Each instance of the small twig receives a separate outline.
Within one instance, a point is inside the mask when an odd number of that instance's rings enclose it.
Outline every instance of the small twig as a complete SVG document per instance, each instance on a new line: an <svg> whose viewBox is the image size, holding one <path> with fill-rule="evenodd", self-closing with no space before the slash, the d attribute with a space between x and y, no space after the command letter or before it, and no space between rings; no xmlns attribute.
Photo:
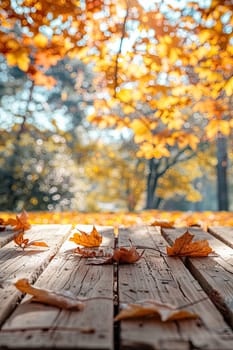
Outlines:
<svg viewBox="0 0 233 350"><path fill-rule="evenodd" d="M206 300L210 300L209 299L207 295L206 297L204 297L200 299L193 302L187 303L180 306L176 308L177 310L185 308L189 306L191 306L199 303Z"/></svg>
<svg viewBox="0 0 233 350"><path fill-rule="evenodd" d="M117 90L118 84L118 69L119 57L121 53L122 49L122 47L126 32L126 25L129 13L129 7L127 2L126 6L127 4L126 12L122 26L122 30L119 47L118 51L116 55L115 65L114 76L114 97L116 97Z"/></svg>
<svg viewBox="0 0 233 350"><path fill-rule="evenodd" d="M158 252L163 256L167 256L167 253L163 252L157 248L156 248L145 246L138 245L134 247L137 249L147 249L154 250Z"/></svg>

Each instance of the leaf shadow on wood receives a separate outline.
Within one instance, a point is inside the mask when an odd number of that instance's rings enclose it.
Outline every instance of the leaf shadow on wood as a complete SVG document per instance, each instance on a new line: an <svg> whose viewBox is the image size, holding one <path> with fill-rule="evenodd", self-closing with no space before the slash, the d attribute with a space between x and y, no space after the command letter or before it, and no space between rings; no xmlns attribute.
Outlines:
<svg viewBox="0 0 233 350"><path fill-rule="evenodd" d="M16 247L9 248L3 247L1 248L0 261L1 262L2 262L22 256L29 256L36 255L49 250L47 249L41 249L40 247L37 249L28 249L28 248L23 250L23 249Z"/></svg>

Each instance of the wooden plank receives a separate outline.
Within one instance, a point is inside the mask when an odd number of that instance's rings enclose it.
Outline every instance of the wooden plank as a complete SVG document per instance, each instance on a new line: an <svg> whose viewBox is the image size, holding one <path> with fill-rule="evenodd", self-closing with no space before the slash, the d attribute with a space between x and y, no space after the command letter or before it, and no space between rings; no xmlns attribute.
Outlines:
<svg viewBox="0 0 233 350"><path fill-rule="evenodd" d="M222 313L229 324L233 327L233 249L226 245L224 243L208 233L196 228L189 228L190 232L195 235L193 241L203 239L208 239L210 245L217 254L217 256L210 256L203 258L187 258L186 260L187 266L209 296L211 299ZM184 228L182 229L176 229L172 230L166 229L162 230L163 235L171 245L173 241L187 230Z"/></svg>
<svg viewBox="0 0 233 350"><path fill-rule="evenodd" d="M6 317L14 308L16 304L23 295L14 287L13 283L20 278L28 278L30 282L34 281L48 264L60 247L71 229L72 225L33 225L30 230L26 231L25 236L32 240L38 240L40 239L46 242L49 246L48 248L30 247L24 250L16 246L14 242L11 242L7 244L0 249L0 260L1 262L0 271L0 326Z"/></svg>
<svg viewBox="0 0 233 350"><path fill-rule="evenodd" d="M195 303L194 305L186 306L186 308L200 314L200 319L194 320L186 320L163 323L155 318L132 320L125 320L120 322L120 349L158 349L162 350L169 349L217 349L233 349L233 332L225 322L222 316L215 307L194 277L190 273L179 258L169 257L158 252L158 250L164 253L167 243L161 235L159 229L155 227L119 229L119 246L129 246L128 239L130 238L135 246L146 247L143 259L134 264L119 266L119 303L131 303L141 299L154 299L164 302L181 306Z"/></svg>
<svg viewBox="0 0 233 350"><path fill-rule="evenodd" d="M226 244L232 248L233 248L233 227L229 227L225 226L226 227L220 226L212 226L208 228L209 233L210 233L217 238L222 241Z"/></svg>
<svg viewBox="0 0 233 350"><path fill-rule="evenodd" d="M55 348L66 349L72 348L79 349L113 350L113 289L114 269L113 265L101 265L95 266L86 264L86 259L72 253L71 252L75 246L74 242L67 240L62 246L59 252L50 263L46 269L40 276L34 285L39 287L53 290L64 291L69 291L78 297L85 300L85 308L81 311L69 311L34 303L27 303L28 297L25 298L12 315L4 324L0 333L0 348L16 349L20 348L29 349L51 349ZM114 234L112 228L101 228L96 226L103 236L103 242L102 247L114 247ZM87 232L89 225L80 227Z"/></svg>
<svg viewBox="0 0 233 350"><path fill-rule="evenodd" d="M0 234L0 248L5 245L12 240L15 234L15 232L11 230L4 230L6 231L1 231Z"/></svg>

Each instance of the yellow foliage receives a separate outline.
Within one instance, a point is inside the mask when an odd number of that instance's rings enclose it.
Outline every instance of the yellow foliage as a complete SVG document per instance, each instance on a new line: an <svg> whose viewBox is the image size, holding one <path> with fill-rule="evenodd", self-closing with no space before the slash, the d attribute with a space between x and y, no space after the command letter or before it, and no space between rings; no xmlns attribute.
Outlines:
<svg viewBox="0 0 233 350"><path fill-rule="evenodd" d="M9 52L6 56L7 61L10 66L12 66L16 65L23 71L27 71L29 67L30 61L28 53L25 49L21 48L23 49L18 49L18 50L13 52Z"/></svg>
<svg viewBox="0 0 233 350"><path fill-rule="evenodd" d="M202 30L198 35L198 37L200 41L201 44L205 43L205 42L211 38L211 31L207 29L206 30Z"/></svg>
<svg viewBox="0 0 233 350"><path fill-rule="evenodd" d="M39 33L35 36L34 36L33 40L34 40L35 45L41 48L45 48L47 46L48 42L48 37L47 37L41 33Z"/></svg>
<svg viewBox="0 0 233 350"><path fill-rule="evenodd" d="M146 137L151 134L150 127L150 125L148 125L148 122L142 119L134 119L130 124L130 126L134 132L136 136L142 136Z"/></svg>
<svg viewBox="0 0 233 350"><path fill-rule="evenodd" d="M226 83L224 87L225 91L227 96L229 96L233 95L233 77L231 77Z"/></svg>
<svg viewBox="0 0 233 350"><path fill-rule="evenodd" d="M205 130L206 130L207 137L210 139L216 138L219 132L220 132L224 135L228 136L230 133L230 124L229 122L225 120L221 120L213 119L214 120L210 120Z"/></svg>
<svg viewBox="0 0 233 350"><path fill-rule="evenodd" d="M122 211L115 213L106 212L98 213L85 213L72 211L59 213L60 212L28 212L30 224L74 224L79 223L92 225L96 225L117 226L115 225L128 226L138 224L150 224L157 220L164 220L173 221L175 227L186 227L193 223L198 223L201 227L205 228L209 226L233 226L233 216L231 212L214 212L210 211L196 212L167 211L155 210L140 211L142 212L132 213ZM12 217L12 213L0 212L0 217L6 220Z"/></svg>
<svg viewBox="0 0 233 350"><path fill-rule="evenodd" d="M165 174L159 181L159 186L156 191L156 193L158 196L167 200L171 198L171 199L178 195L182 196L188 200L194 202L201 201L202 197L201 193L192 186L192 181L196 178L202 175L200 170L192 160L188 161L169 169Z"/></svg>
<svg viewBox="0 0 233 350"><path fill-rule="evenodd" d="M124 88L126 89L121 89L117 94L117 98L123 102L128 103L133 100L139 100L141 97L141 92L138 90L132 89L128 89Z"/></svg>

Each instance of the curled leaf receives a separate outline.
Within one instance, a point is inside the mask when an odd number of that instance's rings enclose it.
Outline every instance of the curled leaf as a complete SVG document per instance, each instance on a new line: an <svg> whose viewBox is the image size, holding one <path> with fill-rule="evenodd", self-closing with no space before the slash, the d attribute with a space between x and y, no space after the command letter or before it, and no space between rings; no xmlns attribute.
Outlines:
<svg viewBox="0 0 233 350"><path fill-rule="evenodd" d="M133 245L129 248L123 247L115 249L113 255L108 254L104 255L102 259L91 259L87 262L90 264L100 265L103 264L111 264L115 262L119 264L132 264L138 261L142 256L144 252L143 250L140 254Z"/></svg>
<svg viewBox="0 0 233 350"><path fill-rule="evenodd" d="M23 249L28 248L26 247L33 246L48 247L47 243L46 243L42 241L29 241L29 239L28 238L24 238L24 233L23 231L18 234L18 235L14 237L14 241L16 244L18 246Z"/></svg>
<svg viewBox="0 0 233 350"><path fill-rule="evenodd" d="M151 225L152 226L158 226L164 228L174 228L174 221L162 220L156 220L152 222Z"/></svg>
<svg viewBox="0 0 233 350"><path fill-rule="evenodd" d="M28 221L28 215L26 211L24 211L20 214L15 216L17 217L15 218L9 218L6 220L0 218L0 229L1 231L5 231L7 228L7 226L12 226L15 232L16 231L23 231L28 230L31 226L29 222Z"/></svg>
<svg viewBox="0 0 233 350"><path fill-rule="evenodd" d="M194 235L190 234L187 230L184 234L176 239L173 246L171 247L167 247L167 254L170 256L184 256L197 257L201 257L208 256L209 253L213 252L212 248L209 245L208 241L206 240L201 240L194 242L192 242Z"/></svg>
<svg viewBox="0 0 233 350"><path fill-rule="evenodd" d="M142 300L135 303L129 304L123 304L122 309L119 314L115 317L115 321L121 321L119 320L138 318L142 317L151 316L159 317L162 322L184 319L191 319L198 318L198 315L189 311L185 309L180 309L176 307L169 304L158 302L155 300Z"/></svg>
<svg viewBox="0 0 233 350"><path fill-rule="evenodd" d="M84 306L83 302L78 301L73 295L67 295L48 290L35 287L32 286L27 279L19 279L15 284L16 288L22 292L25 293L29 294L33 296L32 301L33 301L53 306L55 306L62 309L70 309L81 310L85 307Z"/></svg>
<svg viewBox="0 0 233 350"><path fill-rule="evenodd" d="M141 253L138 252L134 246L133 245L130 249L123 247L119 248L115 250L113 256L113 260L118 263L129 263L129 264L137 262L142 256L144 252L144 251Z"/></svg>
<svg viewBox="0 0 233 350"><path fill-rule="evenodd" d="M23 211L20 215L16 215L16 219L9 218L6 222L6 225L10 225L14 227L14 231L19 231L23 230L24 231L30 229L31 226L29 222L28 221L28 215L26 211Z"/></svg>
<svg viewBox="0 0 233 350"><path fill-rule="evenodd" d="M79 245L81 245L85 247L99 247L102 242L102 237L98 232L94 225L93 228L90 234L87 233L83 231L79 230L79 234L75 232L74 234L69 240L74 242Z"/></svg>

